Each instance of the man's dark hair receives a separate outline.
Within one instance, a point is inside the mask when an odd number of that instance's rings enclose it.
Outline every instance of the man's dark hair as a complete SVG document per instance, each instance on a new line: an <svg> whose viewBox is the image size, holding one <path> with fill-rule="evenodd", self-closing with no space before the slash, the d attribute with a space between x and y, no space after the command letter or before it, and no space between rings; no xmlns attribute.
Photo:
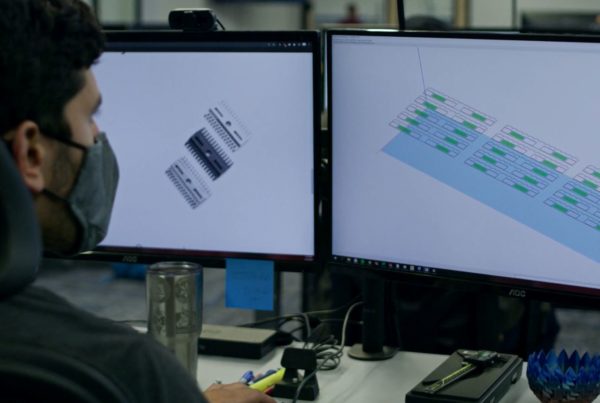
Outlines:
<svg viewBox="0 0 600 403"><path fill-rule="evenodd" d="M31 120L37 123L42 132L51 136L65 138L70 136L70 131L64 117L64 108L67 102L77 94L84 84L83 69L89 68L100 55L104 45L104 39L99 24L88 6L80 0L0 0L0 137L26 120Z"/></svg>

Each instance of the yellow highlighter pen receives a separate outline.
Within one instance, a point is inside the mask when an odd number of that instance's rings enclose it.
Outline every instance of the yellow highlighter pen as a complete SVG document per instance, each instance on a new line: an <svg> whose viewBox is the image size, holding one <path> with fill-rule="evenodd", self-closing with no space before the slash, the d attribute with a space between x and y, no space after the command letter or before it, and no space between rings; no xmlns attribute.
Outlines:
<svg viewBox="0 0 600 403"><path fill-rule="evenodd" d="M255 383L250 384L249 387L253 389L264 393L268 389L278 383L284 378L285 368L281 368L276 372L271 375L264 378Z"/></svg>

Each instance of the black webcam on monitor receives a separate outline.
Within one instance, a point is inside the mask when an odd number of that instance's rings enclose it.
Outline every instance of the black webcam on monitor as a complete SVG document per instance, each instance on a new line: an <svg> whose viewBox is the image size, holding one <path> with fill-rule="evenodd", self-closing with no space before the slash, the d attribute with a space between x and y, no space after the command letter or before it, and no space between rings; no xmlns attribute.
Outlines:
<svg viewBox="0 0 600 403"><path fill-rule="evenodd" d="M171 10L169 14L169 25L171 29L177 29L195 31L217 31L221 25L214 11L208 8L176 8L178 9Z"/></svg>

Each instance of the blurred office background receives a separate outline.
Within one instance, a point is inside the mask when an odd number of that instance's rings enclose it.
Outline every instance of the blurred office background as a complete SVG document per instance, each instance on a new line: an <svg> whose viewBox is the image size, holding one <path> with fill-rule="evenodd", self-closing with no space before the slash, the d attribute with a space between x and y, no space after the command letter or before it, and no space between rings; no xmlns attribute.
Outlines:
<svg viewBox="0 0 600 403"><path fill-rule="evenodd" d="M237 30L268 29L317 29L346 22L351 22L374 27L398 27L397 0L116 0L85 0L96 10L102 23L108 27L166 27L169 10L180 7L205 7L213 9L228 29ZM424 16L436 18L454 29L527 30L531 29L550 30L595 31L599 28L600 0L403 0L406 19ZM349 9L352 4L356 13L355 19L348 19Z"/></svg>
<svg viewBox="0 0 600 403"><path fill-rule="evenodd" d="M165 28L169 10L180 7L205 7L213 9L228 30L275 30L320 29L338 25L345 21L365 27L398 27L397 0L314 0L310 1L290 0L169 0L87 0L96 10L104 26L108 28ZM473 29L517 31L535 29L560 32L579 31L595 32L599 22L600 0L404 0L407 21L413 21L429 17L441 22L450 29ZM115 320L145 320L145 289L143 279L119 276L112 264L77 261L46 260L37 283L52 289L84 309ZM600 352L600 313L561 306L555 311L561 328L555 347ZM311 275L309 279L298 273L283 273L280 280L280 313L298 312L306 306L321 308L326 305L331 286L318 275ZM219 269L207 269L205 273L205 322L237 325L250 322L261 316L251 311L226 308L224 303L225 285L225 272ZM355 16L349 16L350 5L354 6ZM311 286L307 291L303 286Z"/></svg>

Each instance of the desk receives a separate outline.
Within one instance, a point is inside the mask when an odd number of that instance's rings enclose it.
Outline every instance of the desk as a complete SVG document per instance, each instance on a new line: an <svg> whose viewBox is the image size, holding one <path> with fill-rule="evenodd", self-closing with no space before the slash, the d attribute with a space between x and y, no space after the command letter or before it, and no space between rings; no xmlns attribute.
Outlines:
<svg viewBox="0 0 600 403"><path fill-rule="evenodd" d="M319 372L317 376L320 388L318 402L335 403L379 403L404 402L404 397L409 390L436 367L445 360L448 356L406 352L399 352L390 360L375 362L356 361L344 355L340 365L336 370ZM226 383L237 381L246 370L252 370L256 373L279 367L282 349L277 350L261 360L251 360L199 355L198 364L198 378L203 390L216 380ZM524 368L522 379L512 386L501 402L506 403L539 403L537 399L529 389ZM277 398L278 402L290 402L292 400Z"/></svg>

